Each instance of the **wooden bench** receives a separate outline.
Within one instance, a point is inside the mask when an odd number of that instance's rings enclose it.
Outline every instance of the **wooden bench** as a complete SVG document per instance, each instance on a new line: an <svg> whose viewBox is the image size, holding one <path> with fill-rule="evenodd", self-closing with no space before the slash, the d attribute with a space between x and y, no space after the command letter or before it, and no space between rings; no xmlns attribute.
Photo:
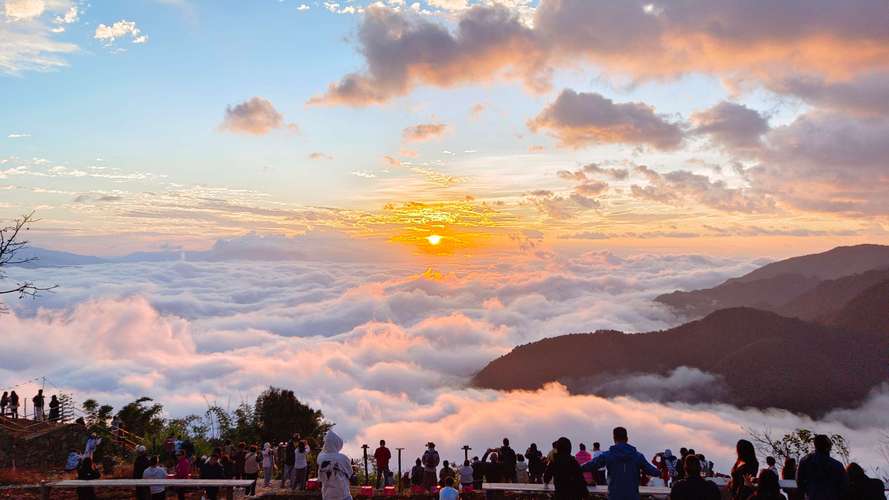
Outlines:
<svg viewBox="0 0 889 500"><path fill-rule="evenodd" d="M74 488L83 487L106 488L131 488L157 486L191 488L220 487L223 498L230 500L234 499L234 488L249 488L255 482L251 480L198 479L197 479L98 479L94 480L66 480L42 483L40 487L41 493L41 500L49 500L51 488Z"/></svg>

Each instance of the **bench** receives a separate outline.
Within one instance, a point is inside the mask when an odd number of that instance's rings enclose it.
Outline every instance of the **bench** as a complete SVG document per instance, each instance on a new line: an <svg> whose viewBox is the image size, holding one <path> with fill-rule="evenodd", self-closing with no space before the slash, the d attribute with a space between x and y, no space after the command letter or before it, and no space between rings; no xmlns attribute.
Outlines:
<svg viewBox="0 0 889 500"><path fill-rule="evenodd" d="M194 488L219 487L223 498L230 500L234 498L234 488L246 488L254 484L253 480L198 479L197 479L98 479L94 480L65 480L53 482L45 482L40 485L41 495L41 500L49 500L51 488L74 488L83 487L106 488L130 488L156 486Z"/></svg>

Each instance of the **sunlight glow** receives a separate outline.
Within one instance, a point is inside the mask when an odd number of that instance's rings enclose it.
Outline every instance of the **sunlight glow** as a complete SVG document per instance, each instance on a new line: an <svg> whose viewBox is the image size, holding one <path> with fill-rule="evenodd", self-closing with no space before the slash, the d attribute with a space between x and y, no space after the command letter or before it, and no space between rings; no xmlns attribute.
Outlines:
<svg viewBox="0 0 889 500"><path fill-rule="evenodd" d="M426 237L426 238L430 245L431 245L435 246L440 244L442 240L442 236L435 234L433 234Z"/></svg>

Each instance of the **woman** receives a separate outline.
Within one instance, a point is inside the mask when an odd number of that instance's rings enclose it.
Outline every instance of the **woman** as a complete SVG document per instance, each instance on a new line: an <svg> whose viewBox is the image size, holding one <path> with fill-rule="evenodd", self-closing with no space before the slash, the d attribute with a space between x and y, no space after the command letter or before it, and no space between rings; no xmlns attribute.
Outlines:
<svg viewBox="0 0 889 500"><path fill-rule="evenodd" d="M52 395L51 400L49 404L49 420L52 422L58 422L60 419L60 404L58 400L56 395Z"/></svg>
<svg viewBox="0 0 889 500"><path fill-rule="evenodd" d="M760 473L757 483L755 492L747 498L749 500L785 500L785 496L780 492L778 475L770 469L763 469Z"/></svg>
<svg viewBox="0 0 889 500"><path fill-rule="evenodd" d="M529 468L527 463L523 454L518 454L516 458L517 459L516 468L516 478L518 483L528 483L530 479Z"/></svg>
<svg viewBox="0 0 889 500"><path fill-rule="evenodd" d="M731 480L729 484L729 492L733 500L746 500L754 492L752 488L752 479L755 478L759 470L759 466L753 445L749 440L741 439L736 444L737 459L731 471Z"/></svg>
<svg viewBox="0 0 889 500"><path fill-rule="evenodd" d="M93 461L91 457L84 457L78 470L77 479L80 480L94 480L99 478L100 474L94 466ZM88 487L78 487L76 490L77 496L79 500L95 500L96 496L94 488L90 486Z"/></svg>
<svg viewBox="0 0 889 500"><path fill-rule="evenodd" d="M255 495L256 481L258 477L259 466L262 460L257 452L257 448L255 445L251 445L248 452L244 456L244 479L254 481L248 489L248 496L252 496Z"/></svg>
<svg viewBox="0 0 889 500"><path fill-rule="evenodd" d="M294 479L292 485L292 489L305 490L308 474L308 456L310 449L305 440L300 440L297 444L295 451L294 472Z"/></svg>
<svg viewBox="0 0 889 500"><path fill-rule="evenodd" d="M8 404L10 417L14 419L18 418L19 397L14 390L10 392Z"/></svg>
<svg viewBox="0 0 889 500"><path fill-rule="evenodd" d="M341 450L343 446L343 441L337 434L329 430L325 436L321 452L317 457L318 467L318 477L321 484L321 494L322 500L352 500L350 492L350 484L353 473L351 461Z"/></svg>
<svg viewBox="0 0 889 500"><path fill-rule="evenodd" d="M883 482L879 479L868 477L860 465L853 462L848 465L847 470L849 481L849 486L846 497L847 500L886 500Z"/></svg>
<svg viewBox="0 0 889 500"><path fill-rule="evenodd" d="M6 407L8 406L9 396L7 391L2 392L2 397L0 397L0 417L1 417L6 415Z"/></svg>
<svg viewBox="0 0 889 500"><path fill-rule="evenodd" d="M273 474L276 466L275 463L275 451L269 442L265 442L262 454L262 463L264 478L264 486L269 488L271 483Z"/></svg>

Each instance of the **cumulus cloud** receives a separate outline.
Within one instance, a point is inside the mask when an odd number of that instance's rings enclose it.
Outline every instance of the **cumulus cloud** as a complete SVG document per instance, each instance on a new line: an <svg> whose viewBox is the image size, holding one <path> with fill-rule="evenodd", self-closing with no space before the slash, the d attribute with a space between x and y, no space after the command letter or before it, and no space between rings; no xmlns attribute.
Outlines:
<svg viewBox="0 0 889 500"><path fill-rule="evenodd" d="M889 72L884 71L870 71L855 75L851 78L839 80L829 80L822 76L808 74L797 74L771 80L766 83L769 89L780 94L793 95L815 106L861 115L889 115Z"/></svg>
<svg viewBox="0 0 889 500"><path fill-rule="evenodd" d="M448 125L441 123L429 123L427 124L420 124L408 127L403 130L402 135L403 140L407 142L419 142L431 140L440 137L448 131Z"/></svg>
<svg viewBox="0 0 889 500"><path fill-rule="evenodd" d="M681 126L657 115L652 107L639 102L617 103L596 93L579 93L569 89L564 89L555 101L528 123L529 128L535 132L545 129L558 139L561 146L575 149L597 144L622 144L647 145L657 149L666 150L676 149L682 143L683 133Z"/></svg>
<svg viewBox="0 0 889 500"><path fill-rule="evenodd" d="M6 0L4 4L4 10L6 17L13 21L19 21L32 19L41 16L46 9L46 4L45 0Z"/></svg>
<svg viewBox="0 0 889 500"><path fill-rule="evenodd" d="M710 136L716 143L731 149L755 148L760 145L761 138L769 129L768 119L757 111L740 104L724 101L708 109L694 113L691 118L693 126L692 133Z"/></svg>
<svg viewBox="0 0 889 500"><path fill-rule="evenodd" d="M815 3L791 2L776 6L734 0L716 3L699 0L690 2L666 1L647 8L642 4L612 0L542 0L529 23L523 22L519 9L510 10L500 2L474 6L458 13L455 32L409 13L380 6L367 8L359 30L358 49L365 59L367 70L346 75L340 82L332 84L326 93L311 100L316 103L358 105L380 103L405 94L421 84L442 87L506 78L523 81L528 88L537 91L547 89L553 68L572 67L585 61L611 74L624 75L636 80L669 78L695 72L712 74L728 78L744 75L749 80L765 82L792 75L813 74L837 81L858 71L884 69L889 65L889 34L884 26L885 6L880 0L855 0L851 4L820 0Z"/></svg>
<svg viewBox="0 0 889 500"><path fill-rule="evenodd" d="M730 187L722 180L712 181L708 176L685 170L676 170L662 174L646 166L637 166L634 171L647 178L647 185L632 184L631 193L633 197L671 205L683 206L691 200L708 207L722 211L755 213L774 211L775 203L773 198L743 187Z"/></svg>
<svg viewBox="0 0 889 500"><path fill-rule="evenodd" d="M239 133L255 135L264 135L275 129L286 128L296 132L299 128L293 123L285 124L283 115L277 111L270 101L261 97L254 97L244 102L233 106L227 106L223 122L219 125L220 130L228 131L234 133Z"/></svg>
<svg viewBox="0 0 889 500"><path fill-rule="evenodd" d="M107 46L113 45L116 40L123 38L129 37L134 44L143 44L148 42L148 35L143 34L134 21L121 20L115 22L111 25L99 24L96 29L94 34L94 38L101 41Z"/></svg>
<svg viewBox="0 0 889 500"><path fill-rule="evenodd" d="M55 29L45 18L54 13L64 13L66 9L75 8L66 0L47 2L43 0L7 0L3 5L4 22L0 22L0 72L10 74L19 74L25 71L47 71L64 67L67 63L63 56L77 51L79 46L68 42L59 42L53 38ZM65 13L62 18L63 22L68 17Z"/></svg>

